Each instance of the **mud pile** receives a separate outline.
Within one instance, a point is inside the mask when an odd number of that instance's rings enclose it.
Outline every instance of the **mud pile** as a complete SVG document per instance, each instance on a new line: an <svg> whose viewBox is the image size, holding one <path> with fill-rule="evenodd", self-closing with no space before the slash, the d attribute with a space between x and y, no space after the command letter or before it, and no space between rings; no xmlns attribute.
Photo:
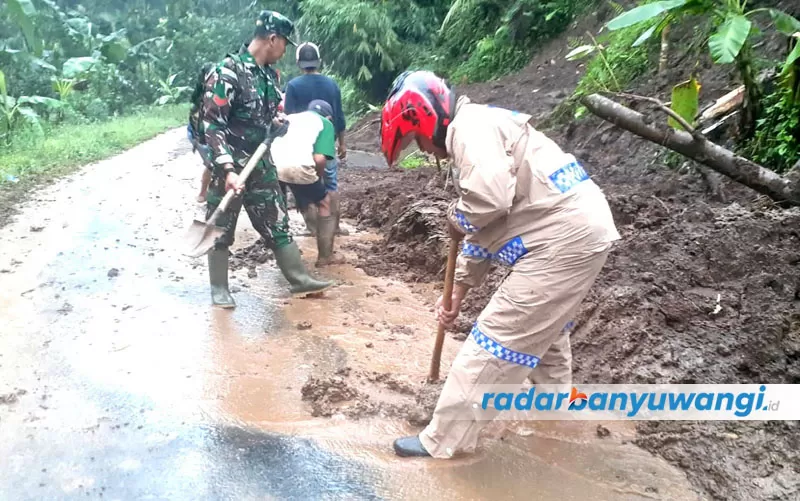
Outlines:
<svg viewBox="0 0 800 501"><path fill-rule="evenodd" d="M430 422L443 382L411 384L390 374L374 372L353 372L348 369L344 369L331 376L317 377L311 376L301 389L302 399L310 404L312 416L329 417L340 414L352 419L361 419L372 416L404 419L413 425L423 426Z"/></svg>
<svg viewBox="0 0 800 501"><path fill-rule="evenodd" d="M259 238L257 241L245 247L236 250L231 253L230 260L230 270L235 271L247 267L249 275L255 276L256 272L256 266L267 262L274 259L274 253L265 246L263 239Z"/></svg>
<svg viewBox="0 0 800 501"><path fill-rule="evenodd" d="M429 281L433 277L443 277L443 261L446 257L447 237L444 224L447 207L454 198L445 187L446 177L434 167L402 172L390 171L386 169L344 169L340 174L340 183L342 194L343 217L355 220L359 227L378 231L387 237L383 242L366 244L360 243L350 244L349 248L355 250L360 259L358 266L371 276L395 276L410 282Z"/></svg>

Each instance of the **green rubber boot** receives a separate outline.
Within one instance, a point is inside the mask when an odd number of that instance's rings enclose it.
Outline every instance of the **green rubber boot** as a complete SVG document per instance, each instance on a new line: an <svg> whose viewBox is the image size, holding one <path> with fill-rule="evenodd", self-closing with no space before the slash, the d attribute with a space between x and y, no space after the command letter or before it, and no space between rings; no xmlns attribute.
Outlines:
<svg viewBox="0 0 800 501"><path fill-rule="evenodd" d="M213 249L208 252L208 263L212 302L213 305L223 308L234 308L236 305L228 287L228 247L221 249Z"/></svg>
<svg viewBox="0 0 800 501"><path fill-rule="evenodd" d="M323 291L334 285L334 282L320 281L315 279L309 275L302 260L300 252L295 242L291 242L290 244L274 250L275 259L280 269L284 276L290 284L290 290L293 295L306 295Z"/></svg>

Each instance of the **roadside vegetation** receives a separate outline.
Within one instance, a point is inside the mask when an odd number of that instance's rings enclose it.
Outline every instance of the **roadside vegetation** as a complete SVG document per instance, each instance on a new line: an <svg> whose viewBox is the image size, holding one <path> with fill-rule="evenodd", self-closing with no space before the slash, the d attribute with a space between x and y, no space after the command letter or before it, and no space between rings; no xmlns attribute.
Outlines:
<svg viewBox="0 0 800 501"><path fill-rule="evenodd" d="M788 170L800 149L800 23L775 0L748 4L739 0L665 0L622 4L610 0L8 0L0 7L0 142L5 149L0 187L61 160L25 158L23 152L47 149L56 159L64 159L60 167L112 154L118 149L96 141L95 146L86 146L77 154L66 138L71 134L76 143L83 131L115 131L122 146L181 123L178 105L186 105L193 78L203 62L219 59L248 41L252 19L260 8L277 9L297 21L298 39L315 41L323 48L324 71L340 81L349 125L361 116L377 109L395 75L406 69L430 69L459 84L490 80L523 69L538 48L573 27L580 15L591 15L600 8L613 9L613 18L598 32L568 37L569 59L586 59L583 77L573 95L557 111L559 121L586 117L586 109L578 104L581 96L596 92L623 92L641 75L666 72L680 50L680 64L700 66L709 55L713 63L730 67L731 73L746 86L746 101L741 114L740 150L779 172ZM299 73L290 50L278 66L284 83ZM765 55L758 48L766 37L783 36L783 51ZM680 44L673 33L682 30Z"/></svg>

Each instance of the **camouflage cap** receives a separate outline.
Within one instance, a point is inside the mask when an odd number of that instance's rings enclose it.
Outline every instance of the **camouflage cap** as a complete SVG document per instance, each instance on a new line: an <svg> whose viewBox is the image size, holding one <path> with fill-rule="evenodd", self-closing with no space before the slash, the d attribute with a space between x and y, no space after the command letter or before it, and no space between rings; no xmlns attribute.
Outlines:
<svg viewBox="0 0 800 501"><path fill-rule="evenodd" d="M276 11L262 10L259 14L256 20L255 36L263 36L272 33L285 37L289 43L296 46L296 42L291 37L294 30L294 23L286 17Z"/></svg>

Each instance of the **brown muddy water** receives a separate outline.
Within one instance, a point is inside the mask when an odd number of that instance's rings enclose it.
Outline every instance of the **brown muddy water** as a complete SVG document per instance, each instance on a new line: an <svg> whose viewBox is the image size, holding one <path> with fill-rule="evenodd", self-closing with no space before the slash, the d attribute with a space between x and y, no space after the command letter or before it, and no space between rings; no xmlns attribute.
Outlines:
<svg viewBox="0 0 800 501"><path fill-rule="evenodd" d="M435 332L432 290L369 276L347 264L319 273L337 279L338 286L319 299L295 299L272 261L232 272L231 284L239 307L232 311L211 308L205 260L181 256L181 235L202 209L193 202L202 165L187 146L182 129L165 134L112 159L95 164L33 195L13 222L3 229L0 258L0 499L502 499L583 500L697 499L683 473L627 442L635 433L627 423L604 423L611 435L599 437L596 423L520 423L508 430L490 426L476 456L447 462L396 458L390 448L393 438L420 430L390 408L414 406L413 389L424 386ZM337 376L369 396L378 409L318 412L301 392L308 379ZM240 217L236 249L252 244L258 238L244 215ZM458 348L457 342L447 339L441 373L445 374ZM316 253L312 239L297 238L311 263ZM373 239L374 235L355 233L346 239ZM387 374L392 382L388 390L377 375Z"/></svg>

